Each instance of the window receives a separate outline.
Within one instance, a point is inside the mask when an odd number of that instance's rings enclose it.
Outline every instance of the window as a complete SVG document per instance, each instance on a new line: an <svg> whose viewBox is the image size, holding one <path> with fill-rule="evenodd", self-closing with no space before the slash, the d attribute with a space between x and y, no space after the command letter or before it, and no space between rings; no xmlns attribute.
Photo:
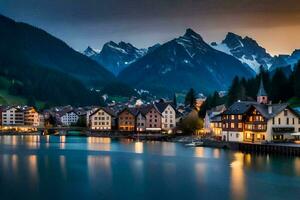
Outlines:
<svg viewBox="0 0 300 200"><path fill-rule="evenodd" d="M289 118L286 118L286 124L289 125Z"/></svg>
<svg viewBox="0 0 300 200"><path fill-rule="evenodd" d="M272 123L274 126L275 122L275 118L272 119Z"/></svg>
<svg viewBox="0 0 300 200"><path fill-rule="evenodd" d="M287 116L288 114L288 110L286 108L284 111L284 116Z"/></svg>
<svg viewBox="0 0 300 200"><path fill-rule="evenodd" d="M280 126L281 122L281 118L278 118L278 123Z"/></svg>
<svg viewBox="0 0 300 200"><path fill-rule="evenodd" d="M295 122L295 119L293 117L292 119L292 123L294 126Z"/></svg>
<svg viewBox="0 0 300 200"><path fill-rule="evenodd" d="M242 123L238 123L238 128L241 129L242 129Z"/></svg>
<svg viewBox="0 0 300 200"><path fill-rule="evenodd" d="M234 123L230 123L230 126L233 130L234 126Z"/></svg>
<svg viewBox="0 0 300 200"><path fill-rule="evenodd" d="M236 138L239 138L239 133L236 133Z"/></svg>
<svg viewBox="0 0 300 200"><path fill-rule="evenodd" d="M238 115L238 119L241 120L242 120L242 115Z"/></svg>
<svg viewBox="0 0 300 200"><path fill-rule="evenodd" d="M233 115L231 115L231 120L234 120L235 116Z"/></svg>

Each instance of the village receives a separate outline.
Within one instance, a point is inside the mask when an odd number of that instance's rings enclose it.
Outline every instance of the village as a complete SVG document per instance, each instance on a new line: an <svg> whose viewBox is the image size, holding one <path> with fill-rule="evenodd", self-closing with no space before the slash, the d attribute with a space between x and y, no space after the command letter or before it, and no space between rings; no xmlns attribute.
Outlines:
<svg viewBox="0 0 300 200"><path fill-rule="evenodd" d="M137 99L124 103L113 103L109 104L105 107L92 106L80 107L64 106L60 107L55 107L38 112L34 107L26 106L1 106L0 111L1 132L6 134L13 133L19 134L34 133L46 134L45 130L51 128L57 130L70 127L70 129L78 127L91 133L102 133L133 134L139 133L150 134L162 134L178 136L183 135L189 135L204 138L209 138L216 141L257 143L278 142L297 142L300 137L300 117L299 112L291 107L286 103L273 104L269 99L261 80L257 95L257 101L237 101L227 108L225 105L219 105L206 111L205 119L199 118L198 113L205 99L203 96L197 98L192 108L190 105L175 105L176 102L163 99L156 100L149 103L143 103L141 100ZM190 132L186 133L184 126L195 126Z"/></svg>

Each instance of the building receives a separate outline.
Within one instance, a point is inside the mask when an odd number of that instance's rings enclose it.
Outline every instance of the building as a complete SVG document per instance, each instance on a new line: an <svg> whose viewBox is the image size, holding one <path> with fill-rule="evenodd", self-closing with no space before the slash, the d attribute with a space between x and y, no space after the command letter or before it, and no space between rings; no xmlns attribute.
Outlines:
<svg viewBox="0 0 300 200"><path fill-rule="evenodd" d="M161 114L161 127L163 131L167 131L168 133L172 133L176 126L176 110L172 103L161 100L158 102L154 103L154 104L157 109Z"/></svg>
<svg viewBox="0 0 300 200"><path fill-rule="evenodd" d="M95 130L109 131L113 129L113 127L116 115L115 114L111 109L103 107L98 109L93 113L89 115L89 125L90 129Z"/></svg>
<svg viewBox="0 0 300 200"><path fill-rule="evenodd" d="M2 119L2 126L23 126L24 124L24 113L21 108L12 106L14 107L9 107L3 108L1 113Z"/></svg>
<svg viewBox="0 0 300 200"><path fill-rule="evenodd" d="M24 110L24 125L28 126L32 126L36 127L40 126L40 116L39 114L34 107L24 107L23 112Z"/></svg>
<svg viewBox="0 0 300 200"><path fill-rule="evenodd" d="M58 113L58 117L60 122L63 126L68 126L73 125L77 123L79 119L79 116L72 110L70 111L65 112L63 111Z"/></svg>
<svg viewBox="0 0 300 200"><path fill-rule="evenodd" d="M152 104L150 104L148 109L146 115L145 113L146 121L146 131L161 131L162 129L162 115L156 107Z"/></svg>
<svg viewBox="0 0 300 200"><path fill-rule="evenodd" d="M240 142L259 142L275 140L284 140L293 138L291 134L300 131L300 118L299 114L292 109L287 103L279 104L272 104L268 102L268 98L267 94L264 89L262 81L261 81L257 96L257 102L251 101L239 101L230 106L227 110L222 113L222 136L223 140L229 141Z"/></svg>
<svg viewBox="0 0 300 200"><path fill-rule="evenodd" d="M136 131L138 132L142 132L146 131L146 114L148 110L149 106L142 106L144 107L140 107L138 112L136 116Z"/></svg>
<svg viewBox="0 0 300 200"><path fill-rule="evenodd" d="M216 123L216 120L221 120L221 116L219 116L222 113L226 110L226 108L224 104L220 105L219 105L207 111L204 119L204 132L207 133L217 134L213 131L216 130L212 125L218 125L214 123ZM214 119L212 123L212 121L213 117ZM217 118L214 117L218 116Z"/></svg>
<svg viewBox="0 0 300 200"><path fill-rule="evenodd" d="M136 123L136 116L138 112L138 109L134 108L127 108L127 107L125 108L119 112L118 117L118 127L119 131L135 131Z"/></svg>
<svg viewBox="0 0 300 200"><path fill-rule="evenodd" d="M210 128L212 135L221 139L222 135L222 115L220 114L215 116L210 119Z"/></svg>

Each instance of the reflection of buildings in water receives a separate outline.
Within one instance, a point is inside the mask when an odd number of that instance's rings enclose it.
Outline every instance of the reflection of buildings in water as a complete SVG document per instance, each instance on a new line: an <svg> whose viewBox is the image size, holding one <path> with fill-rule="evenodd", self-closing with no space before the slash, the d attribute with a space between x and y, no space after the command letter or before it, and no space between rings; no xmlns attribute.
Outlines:
<svg viewBox="0 0 300 200"><path fill-rule="evenodd" d="M143 182L144 176L144 163L142 159L135 159L133 162L133 173L132 173L138 181Z"/></svg>
<svg viewBox="0 0 300 200"><path fill-rule="evenodd" d="M143 153L143 142L135 142L134 147L135 154L136 153L140 154Z"/></svg>
<svg viewBox="0 0 300 200"><path fill-rule="evenodd" d="M106 184L109 185L111 184L112 178L111 158L110 156L95 156L89 155L87 159L88 163L88 172L89 178L91 182L91 185L96 187L97 184L96 183L104 180L101 180L101 178L105 179Z"/></svg>
<svg viewBox="0 0 300 200"><path fill-rule="evenodd" d="M36 135L32 135L25 137L26 146L31 149L38 149L40 146L40 136Z"/></svg>
<svg viewBox="0 0 300 200"><path fill-rule="evenodd" d="M295 174L298 176L300 176L300 158L298 157L297 156L294 160L294 166Z"/></svg>
<svg viewBox="0 0 300 200"><path fill-rule="evenodd" d="M207 164L203 163L197 162L199 163L195 163L195 168L196 180L198 184L202 185L202 184L204 185L206 181L205 179L206 171L206 165Z"/></svg>
<svg viewBox="0 0 300 200"><path fill-rule="evenodd" d="M66 137L67 136L60 136L60 149L65 149Z"/></svg>
<svg viewBox="0 0 300 200"><path fill-rule="evenodd" d="M241 199L245 199L245 193L246 191L245 182L244 165L244 154L242 153L234 153L234 159L231 164L231 181L230 185L231 189L231 199L235 199L239 200Z"/></svg>
<svg viewBox="0 0 300 200"><path fill-rule="evenodd" d="M194 156L196 157L203 158L204 156L204 154L205 148L201 147L195 147L194 150Z"/></svg>
<svg viewBox="0 0 300 200"><path fill-rule="evenodd" d="M67 177L66 162L66 157L64 155L60 155L59 157L60 169L61 173L65 180Z"/></svg>
<svg viewBox="0 0 300 200"><path fill-rule="evenodd" d="M175 143L167 142L163 142L162 145L162 155L167 156L175 156L176 154L176 145Z"/></svg>
<svg viewBox="0 0 300 200"><path fill-rule="evenodd" d="M18 171L18 156L15 154L14 153L11 157L11 163L12 169L14 174L16 175Z"/></svg>
<svg viewBox="0 0 300 200"><path fill-rule="evenodd" d="M29 186L33 187L37 187L39 177L38 176L38 159L36 155L31 155L27 157L28 167L29 173L29 177L31 185Z"/></svg>
<svg viewBox="0 0 300 200"><path fill-rule="evenodd" d="M88 148L88 150L93 150L106 151L110 151L111 149L111 138L92 137L89 137L87 141L88 143L87 142Z"/></svg>
<svg viewBox="0 0 300 200"><path fill-rule="evenodd" d="M213 157L218 159L219 157L220 159L221 150L216 148L217 149L213 149Z"/></svg>

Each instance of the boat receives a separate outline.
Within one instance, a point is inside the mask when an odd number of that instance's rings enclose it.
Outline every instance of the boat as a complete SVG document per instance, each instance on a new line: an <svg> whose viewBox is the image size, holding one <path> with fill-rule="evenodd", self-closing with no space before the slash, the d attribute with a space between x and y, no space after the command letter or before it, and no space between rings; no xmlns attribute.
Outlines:
<svg viewBox="0 0 300 200"><path fill-rule="evenodd" d="M203 142L201 141L196 141L194 142L193 140L193 142L185 144L185 146L190 147L198 147L203 145Z"/></svg>

